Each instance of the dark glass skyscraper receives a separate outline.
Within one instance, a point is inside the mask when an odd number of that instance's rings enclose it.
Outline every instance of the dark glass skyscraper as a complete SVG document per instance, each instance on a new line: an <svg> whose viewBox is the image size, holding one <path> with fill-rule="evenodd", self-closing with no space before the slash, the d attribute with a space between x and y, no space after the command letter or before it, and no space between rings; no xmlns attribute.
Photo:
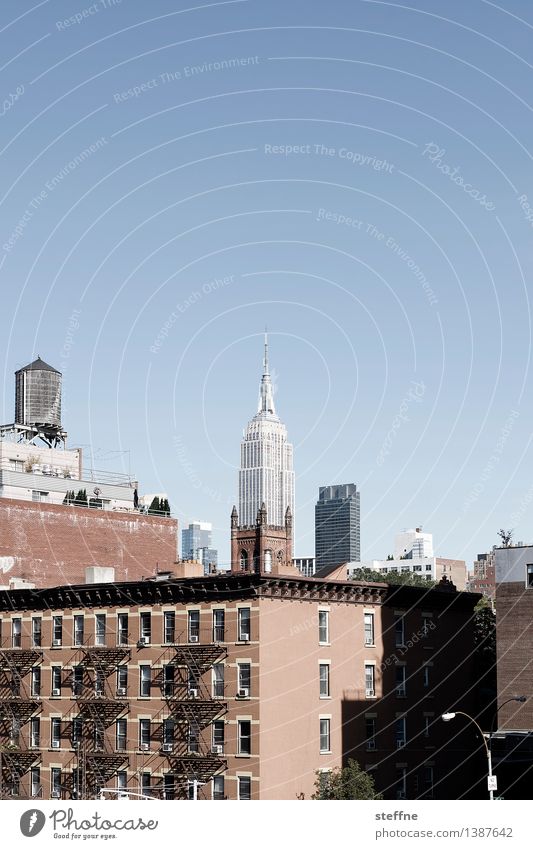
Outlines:
<svg viewBox="0 0 533 849"><path fill-rule="evenodd" d="M348 561L360 561L360 495L355 484L336 485L320 487L318 500L315 507L315 537L316 567L317 571L325 567L336 566Z"/></svg>

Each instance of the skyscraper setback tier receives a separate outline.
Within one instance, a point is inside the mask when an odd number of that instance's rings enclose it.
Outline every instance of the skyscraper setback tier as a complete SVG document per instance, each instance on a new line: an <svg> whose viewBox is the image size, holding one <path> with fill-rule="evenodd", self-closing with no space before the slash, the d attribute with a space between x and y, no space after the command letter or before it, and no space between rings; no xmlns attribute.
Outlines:
<svg viewBox="0 0 533 849"><path fill-rule="evenodd" d="M335 566L347 562L360 560L360 495L355 484L345 484L341 485L319 487L319 498L315 507L315 532L316 566L317 573L321 568Z"/></svg>
<svg viewBox="0 0 533 849"><path fill-rule="evenodd" d="M287 506L294 514L294 490L293 447L288 441L286 427L280 420L275 411L272 382L269 370L268 342L265 334L265 346L258 412L248 424L241 445L241 465L239 475L239 518L240 526L251 526L256 523L258 511L265 505L268 525L280 527L284 525Z"/></svg>

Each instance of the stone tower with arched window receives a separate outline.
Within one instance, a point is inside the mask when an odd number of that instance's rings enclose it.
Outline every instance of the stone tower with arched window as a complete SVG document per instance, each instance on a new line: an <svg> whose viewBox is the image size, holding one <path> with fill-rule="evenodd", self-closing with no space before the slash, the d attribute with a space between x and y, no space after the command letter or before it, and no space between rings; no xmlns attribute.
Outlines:
<svg viewBox="0 0 533 849"><path fill-rule="evenodd" d="M239 525L239 518L237 510L234 505L231 515L231 571L264 574L301 576L299 571L292 565L292 514L289 506L286 510L284 526L269 525L266 507L264 502L258 510L255 525Z"/></svg>

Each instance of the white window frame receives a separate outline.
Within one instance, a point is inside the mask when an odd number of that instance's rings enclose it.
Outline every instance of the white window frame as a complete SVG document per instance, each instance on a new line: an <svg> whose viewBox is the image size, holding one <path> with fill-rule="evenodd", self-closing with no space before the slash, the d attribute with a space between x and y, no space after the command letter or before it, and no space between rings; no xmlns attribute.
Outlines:
<svg viewBox="0 0 533 849"><path fill-rule="evenodd" d="M239 642L249 642L251 638L251 607L240 607L238 610L238 632L237 636Z"/></svg>
<svg viewBox="0 0 533 849"><path fill-rule="evenodd" d="M318 637L319 645L330 645L330 609L320 608L318 611ZM320 639L323 635L324 626L321 620L325 620L325 639Z"/></svg>
<svg viewBox="0 0 533 849"><path fill-rule="evenodd" d="M326 699L331 698L331 665L329 661L319 661L319 697L322 699ZM322 674L325 669L325 675Z"/></svg>
<svg viewBox="0 0 533 849"><path fill-rule="evenodd" d="M320 754L331 754L331 716L321 716L319 719L319 748ZM327 747L324 747L323 740L327 740Z"/></svg>
<svg viewBox="0 0 533 849"><path fill-rule="evenodd" d="M364 667L365 698L375 698L376 694L376 672L375 663L366 661L365 660ZM372 687L368 687L368 677L367 673L371 670Z"/></svg>
<svg viewBox="0 0 533 849"><path fill-rule="evenodd" d="M375 645L375 615L373 611L364 611L364 643L365 647L370 647ZM370 638L368 638L367 633L367 626L370 625Z"/></svg>

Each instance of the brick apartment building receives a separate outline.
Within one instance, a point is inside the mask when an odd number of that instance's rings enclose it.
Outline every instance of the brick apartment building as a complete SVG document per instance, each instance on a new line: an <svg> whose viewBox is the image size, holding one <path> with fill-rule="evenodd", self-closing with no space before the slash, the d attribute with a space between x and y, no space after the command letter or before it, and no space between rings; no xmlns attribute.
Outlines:
<svg viewBox="0 0 533 849"><path fill-rule="evenodd" d="M533 773L533 668L531 660L533 651L533 546L519 544L494 549L496 592L497 701L498 712L494 727L498 733L492 742L493 761L506 799L529 799L531 795L531 777ZM517 702L516 697L525 697L525 701Z"/></svg>
<svg viewBox="0 0 533 849"><path fill-rule="evenodd" d="M479 597L445 588L436 590L239 572L234 574L0 591L0 798L93 798L103 787L164 798L292 799L312 796L316 770L328 771L354 757L371 772L386 798L458 798L471 792L482 755L468 728L453 728L439 719L442 712L456 708L470 712L473 698L472 609Z"/></svg>

